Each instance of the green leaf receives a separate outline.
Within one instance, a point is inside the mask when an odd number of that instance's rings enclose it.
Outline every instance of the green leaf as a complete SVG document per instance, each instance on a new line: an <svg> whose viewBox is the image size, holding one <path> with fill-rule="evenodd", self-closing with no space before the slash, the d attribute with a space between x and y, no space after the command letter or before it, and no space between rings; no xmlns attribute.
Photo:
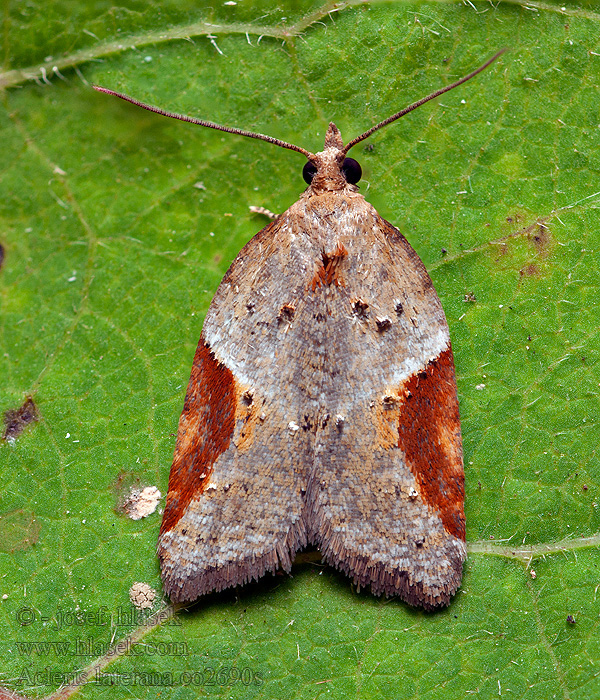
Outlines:
<svg viewBox="0 0 600 700"><path fill-rule="evenodd" d="M600 695L597 591L599 571L599 398L600 138L597 84L600 56L596 2L461 3L445 2L320 4L311 2L216 4L208 9L195 2L138 3L36 3L12 3L4 14L0 170L0 244L5 252L0 274L0 411L15 410L31 395L40 417L0 450L3 485L0 507L0 684L29 697L49 695L83 668L92 673L78 692L89 698L412 698L588 698ZM465 452L469 556L462 587L448 610L430 615L353 590L347 578L313 562L296 563L291 573L203 599L193 608L147 630L129 600L129 587L138 580L161 592L155 550L160 514L133 521L118 507L130 487L157 486L165 495L176 427L202 320L221 277L246 241L266 223L250 206L282 212L304 188L299 155L258 142L165 119L90 90L96 82L166 109L261 132L319 151L328 121L335 120L346 141L392 113L470 71L505 45L512 49L482 75L376 134L352 151L364 168L363 192L383 216L403 230L430 270L449 321L457 367ZM111 645L133 631L142 641L107 657Z"/></svg>

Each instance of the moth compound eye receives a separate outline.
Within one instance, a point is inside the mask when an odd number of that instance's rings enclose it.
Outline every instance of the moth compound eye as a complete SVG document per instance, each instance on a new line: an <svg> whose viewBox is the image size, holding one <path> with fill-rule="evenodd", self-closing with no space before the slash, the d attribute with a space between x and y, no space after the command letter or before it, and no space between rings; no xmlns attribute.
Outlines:
<svg viewBox="0 0 600 700"><path fill-rule="evenodd" d="M307 184L311 184L314 177L317 172L317 167L309 160L304 166L302 176L303 174L303 178Z"/></svg>
<svg viewBox="0 0 600 700"><path fill-rule="evenodd" d="M362 169L359 163L355 160L351 158L345 158L343 162L341 170L347 182L351 184L355 184L359 182L362 176Z"/></svg>

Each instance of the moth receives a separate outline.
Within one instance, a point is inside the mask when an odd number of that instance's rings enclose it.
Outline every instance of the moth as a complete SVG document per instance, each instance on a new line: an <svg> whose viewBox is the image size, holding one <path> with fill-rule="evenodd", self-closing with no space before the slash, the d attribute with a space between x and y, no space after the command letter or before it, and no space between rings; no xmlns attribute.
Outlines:
<svg viewBox="0 0 600 700"><path fill-rule="evenodd" d="M357 190L362 168L347 152L379 129L477 75L499 57L501 51L475 71L385 119L345 145L337 127L330 122L322 152L314 153L276 138L165 111L105 88L95 88L162 115L272 143L305 155L303 176L308 185L298 201L248 241L225 275L206 314L181 415L158 546L164 590L174 602L188 602L210 592L246 583L281 568L289 573L296 552L309 544L317 545L325 561L347 574L358 588L369 587L374 595L398 596L411 605L430 610L447 606L460 584L466 555L463 457L454 364L448 326L442 306L422 261L396 227L384 220Z"/></svg>

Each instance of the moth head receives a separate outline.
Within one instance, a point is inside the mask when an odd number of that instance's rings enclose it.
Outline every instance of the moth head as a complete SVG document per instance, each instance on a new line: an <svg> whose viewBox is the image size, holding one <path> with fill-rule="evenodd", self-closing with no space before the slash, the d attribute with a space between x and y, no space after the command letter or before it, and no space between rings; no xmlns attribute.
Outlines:
<svg viewBox="0 0 600 700"><path fill-rule="evenodd" d="M360 164L352 158L347 157L339 129L331 122L325 138L324 151L314 154L310 154L302 172L304 181L310 186L313 192L337 190L356 185L362 177L362 170Z"/></svg>
<svg viewBox="0 0 600 700"><path fill-rule="evenodd" d="M444 87L408 106L384 120L376 124L344 146L339 129L333 123L329 124L325 139L324 151L314 154L303 148L270 136L233 127L224 126L193 117L167 111L141 102L122 93L94 85L94 89L117 97L150 111L169 117L218 130L262 140L303 154L308 160L303 169L304 180L309 184L309 189L312 193L349 188L356 189L355 185L360 179L362 175L361 167L356 160L347 157L348 151L354 146L369 137L372 133L389 124L431 100L466 82L485 69L507 49L503 49L481 66L467 75L451 84Z"/></svg>

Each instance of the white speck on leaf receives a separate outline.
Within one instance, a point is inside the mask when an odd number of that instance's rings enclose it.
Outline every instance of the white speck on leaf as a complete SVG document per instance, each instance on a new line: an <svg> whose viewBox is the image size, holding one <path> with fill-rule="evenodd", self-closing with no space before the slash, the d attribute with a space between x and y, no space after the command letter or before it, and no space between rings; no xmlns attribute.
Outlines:
<svg viewBox="0 0 600 700"><path fill-rule="evenodd" d="M151 608L156 598L156 591L147 584L142 582L136 582L131 587L129 593L130 600L133 605L139 609L146 609Z"/></svg>

